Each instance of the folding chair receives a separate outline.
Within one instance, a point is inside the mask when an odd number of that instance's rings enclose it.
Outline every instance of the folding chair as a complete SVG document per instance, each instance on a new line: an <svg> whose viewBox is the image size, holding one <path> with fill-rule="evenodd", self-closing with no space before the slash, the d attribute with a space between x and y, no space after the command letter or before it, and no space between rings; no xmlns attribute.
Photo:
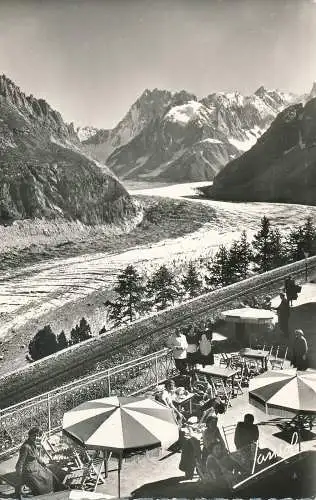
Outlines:
<svg viewBox="0 0 316 500"><path fill-rule="evenodd" d="M271 346L270 351L269 360L271 367L273 363L273 362L278 360L279 350L280 349L279 345L275 345L277 346Z"/></svg>
<svg viewBox="0 0 316 500"><path fill-rule="evenodd" d="M284 365L288 351L288 347L286 347L284 352L284 356L281 358L278 357L279 353L279 348L275 358L270 360L271 368L274 369L281 369L281 371L284 367Z"/></svg>
<svg viewBox="0 0 316 500"><path fill-rule="evenodd" d="M230 438L235 434L236 424L231 424L233 425L222 426L222 428L226 445L228 451L231 452L232 450L231 451L232 446L230 446L229 441L231 441L232 440L228 438Z"/></svg>
<svg viewBox="0 0 316 500"><path fill-rule="evenodd" d="M222 352L221 351L219 361L220 365L225 365L226 367L230 367L231 359L232 358L231 354L226 353Z"/></svg>
<svg viewBox="0 0 316 500"><path fill-rule="evenodd" d="M236 368L238 371L234 378L234 387L237 391L237 395L242 395L243 391L242 387L246 387L249 385L249 381L248 376L246 372L246 362L244 361L241 366L237 366Z"/></svg>
<svg viewBox="0 0 316 500"><path fill-rule="evenodd" d="M85 450L84 457L79 457L79 453L75 451L74 453L76 457L79 467L70 468L68 475L65 482L66 486L76 489L79 489L92 491L96 491L97 486L100 484L105 484L105 478L107 474L106 468L103 457L99 457L91 458ZM87 459L83 461L83 458Z"/></svg>
<svg viewBox="0 0 316 500"><path fill-rule="evenodd" d="M47 457L50 462L54 462L59 464L59 465L63 464L65 466L75 466L80 467L80 463L76 462L76 458L73 452L73 448L71 448L64 443L62 443L62 440L56 441L54 442L48 434L49 433L43 433L41 440L41 455Z"/></svg>
<svg viewBox="0 0 316 500"><path fill-rule="evenodd" d="M226 387L222 379L216 377L212 377L211 382L214 389L215 396L220 398L220 399L224 400L226 408L226 411L229 406L231 406L231 402L230 402L232 395L232 391L230 388Z"/></svg>

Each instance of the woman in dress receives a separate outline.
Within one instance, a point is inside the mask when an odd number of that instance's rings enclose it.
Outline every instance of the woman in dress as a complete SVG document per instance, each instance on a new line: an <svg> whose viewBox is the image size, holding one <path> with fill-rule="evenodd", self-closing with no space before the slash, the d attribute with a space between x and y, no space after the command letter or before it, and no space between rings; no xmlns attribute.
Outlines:
<svg viewBox="0 0 316 500"><path fill-rule="evenodd" d="M189 328L189 329L185 335L186 335L187 343L188 344L187 349L187 361L189 370L192 371L192 370L194 366L197 362L197 355L199 344L200 339L200 335L195 329L193 325Z"/></svg>
<svg viewBox="0 0 316 500"><path fill-rule="evenodd" d="M212 342L213 330L213 326L209 326L201 336L199 345L200 357L200 361L203 367L205 367L205 365L210 365L214 364L214 358Z"/></svg>
<svg viewBox="0 0 316 500"><path fill-rule="evenodd" d="M33 427L28 433L28 438L22 445L20 449L19 458L16 465L16 469L18 480L18 485L16 489L17 498L21 500L21 489L24 484L30 488L32 494L35 496L49 493L53 491L53 477L52 473L41 459L37 447L37 442L41 435L39 428Z"/></svg>

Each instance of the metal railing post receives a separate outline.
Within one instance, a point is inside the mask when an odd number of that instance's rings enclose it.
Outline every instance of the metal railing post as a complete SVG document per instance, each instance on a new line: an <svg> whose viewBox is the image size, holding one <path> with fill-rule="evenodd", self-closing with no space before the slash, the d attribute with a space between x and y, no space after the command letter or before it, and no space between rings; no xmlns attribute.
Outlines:
<svg viewBox="0 0 316 500"><path fill-rule="evenodd" d="M48 392L47 396L47 400L48 416L48 430L50 434L51 428L51 406L50 395Z"/></svg>
<svg viewBox="0 0 316 500"><path fill-rule="evenodd" d="M159 385L159 379L158 368L158 364L157 353L155 356L155 363L156 379L156 385Z"/></svg>

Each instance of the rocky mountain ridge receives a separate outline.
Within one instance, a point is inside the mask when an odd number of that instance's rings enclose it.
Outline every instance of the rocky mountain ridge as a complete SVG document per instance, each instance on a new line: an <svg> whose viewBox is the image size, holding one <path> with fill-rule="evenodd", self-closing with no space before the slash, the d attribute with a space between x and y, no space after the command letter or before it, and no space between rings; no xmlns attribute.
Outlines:
<svg viewBox="0 0 316 500"><path fill-rule="evenodd" d="M243 96L239 93L214 93L200 100L193 94L183 91L176 93L155 89L151 91L146 90L132 106L128 113L113 130L102 130L82 143L85 150L99 160L106 161L112 170L123 180L178 182L212 180L224 165L250 148L267 128L278 113L297 98L293 95L271 90L260 87L252 96Z"/></svg>
<svg viewBox="0 0 316 500"><path fill-rule="evenodd" d="M87 156L82 149L81 144L72 124L66 124L59 113L51 108L45 100L27 96L6 75L0 75L0 223L27 218L52 218L61 217L71 220L79 220L87 224L115 222L135 211L133 204L124 187L107 167Z"/></svg>
<svg viewBox="0 0 316 500"><path fill-rule="evenodd" d="M214 199L242 201L265 201L297 203L315 205L316 199L316 96L306 103L301 103L290 106L280 113L254 147L240 157L226 165L224 169L217 175L212 186L204 190L205 195Z"/></svg>

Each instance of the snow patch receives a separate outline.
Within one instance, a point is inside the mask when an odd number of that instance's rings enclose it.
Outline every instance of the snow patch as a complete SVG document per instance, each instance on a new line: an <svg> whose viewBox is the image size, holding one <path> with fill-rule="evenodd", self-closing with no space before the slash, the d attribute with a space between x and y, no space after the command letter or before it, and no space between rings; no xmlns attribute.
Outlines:
<svg viewBox="0 0 316 500"><path fill-rule="evenodd" d="M165 118L168 120L180 123L181 124L186 125L190 120L196 116L199 112L203 106L202 104L196 101L189 101L188 103L174 107L166 114Z"/></svg>
<svg viewBox="0 0 316 500"><path fill-rule="evenodd" d="M254 128L249 131L245 131L245 139L243 140L239 140L233 137L231 137L228 139L231 144L241 151L247 151L253 147L256 143L258 138L262 135L263 131L264 130L260 129L257 125Z"/></svg>
<svg viewBox="0 0 316 500"><path fill-rule="evenodd" d="M211 138L208 138L201 140L200 143L204 143L206 142L214 144L223 144L223 142L217 139Z"/></svg>

